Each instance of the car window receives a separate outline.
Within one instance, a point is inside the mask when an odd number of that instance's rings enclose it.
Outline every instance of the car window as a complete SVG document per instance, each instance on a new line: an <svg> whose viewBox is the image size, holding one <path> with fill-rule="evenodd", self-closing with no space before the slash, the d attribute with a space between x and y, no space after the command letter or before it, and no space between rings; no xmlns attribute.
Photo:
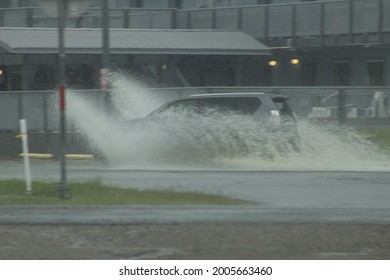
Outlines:
<svg viewBox="0 0 390 280"><path fill-rule="evenodd" d="M240 98L226 97L221 98L210 98L188 99L175 101L167 105L158 111L153 113L152 112L152 116L163 116L177 115L189 117L196 115L207 116L212 116L218 114L232 114L249 115L254 113L260 106L261 102L258 98L254 97L238 97Z"/></svg>
<svg viewBox="0 0 390 280"><path fill-rule="evenodd" d="M164 107L160 110L153 114L153 115L164 116L175 115L190 116L196 113L197 109L196 100L180 100L171 103Z"/></svg>
<svg viewBox="0 0 390 280"><path fill-rule="evenodd" d="M223 98L206 98L198 101L197 108L198 106L199 113L206 113L206 112L210 113L214 112L218 113L237 114L252 114L261 106L261 102L258 98L254 97L241 97L237 98L225 97Z"/></svg>

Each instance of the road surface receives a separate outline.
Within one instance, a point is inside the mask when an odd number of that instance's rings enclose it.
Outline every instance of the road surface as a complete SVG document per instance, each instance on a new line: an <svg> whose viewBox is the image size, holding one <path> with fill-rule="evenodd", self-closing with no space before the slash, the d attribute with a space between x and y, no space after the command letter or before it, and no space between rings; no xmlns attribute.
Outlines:
<svg viewBox="0 0 390 280"><path fill-rule="evenodd" d="M148 206L74 207L49 207L50 211L43 207L1 207L0 223L95 223L99 224L136 223L284 223L343 223L390 224L390 172L299 172L214 170L210 171L194 170L177 171L173 170L130 170L113 168L98 162L69 162L68 167L68 180L97 180L125 188L133 187L145 190L155 189L209 193L255 202L255 206L230 207L158 206L152 207ZM39 180L59 180L59 167L57 162L33 161L33 178ZM1 178L23 178L23 167L21 161L1 161L0 166L2 171Z"/></svg>
<svg viewBox="0 0 390 280"><path fill-rule="evenodd" d="M0 206L0 259L221 259L382 259L390 259L390 194L390 172L352 172L286 171L188 170L132 170L124 168L113 168L98 162L68 162L68 180L97 180L126 188L131 187L142 189L164 189L217 194L256 202L253 206L96 206L59 207ZM33 179L40 180L59 180L59 162L33 161ZM23 167L20 161L0 161L0 179L23 178Z"/></svg>

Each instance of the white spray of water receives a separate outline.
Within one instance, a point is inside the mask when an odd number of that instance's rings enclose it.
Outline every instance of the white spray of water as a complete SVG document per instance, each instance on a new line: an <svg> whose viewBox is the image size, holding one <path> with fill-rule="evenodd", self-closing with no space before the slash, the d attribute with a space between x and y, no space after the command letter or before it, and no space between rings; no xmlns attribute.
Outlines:
<svg viewBox="0 0 390 280"><path fill-rule="evenodd" d="M144 84L130 76L125 74L121 72L110 72L111 90L111 99L113 104L118 112L124 117L128 119L144 117L154 109L158 107L163 101L159 96L153 96L150 91L146 90Z"/></svg>
<svg viewBox="0 0 390 280"><path fill-rule="evenodd" d="M313 124L306 120L299 120L299 133L301 137L301 151L298 153L290 153L287 155L275 154L274 160L269 160L256 158L236 159L232 160L226 159L222 160L227 167L239 166L240 169L262 170L301 171L355 171L390 172L390 156L388 152L384 152L375 143L365 139L354 130L336 126L337 125Z"/></svg>
<svg viewBox="0 0 390 280"><path fill-rule="evenodd" d="M255 135L252 123L243 124L242 119L230 118L229 124L233 129L239 127L245 134L231 136L226 130L226 124L223 130L212 124L205 125L201 123L195 130L183 120L177 119L160 123L142 123L138 125L127 125L117 120L106 116L97 108L81 97L71 93L68 99L69 114L76 124L85 134L93 145L98 148L114 168L133 169L201 169L256 170L286 170L297 171L312 170L335 171L390 171L390 158L388 154L382 154L374 143L364 139L353 131L336 126L316 125L305 120L299 121L299 133L301 137L301 152L290 151L281 153L276 146L278 139L268 138L264 141L259 142ZM112 102L120 113L127 118L142 117L161 104L161 100L154 97L138 83L120 74L116 74L111 77L112 85ZM241 153L242 143L245 142L245 153Z"/></svg>

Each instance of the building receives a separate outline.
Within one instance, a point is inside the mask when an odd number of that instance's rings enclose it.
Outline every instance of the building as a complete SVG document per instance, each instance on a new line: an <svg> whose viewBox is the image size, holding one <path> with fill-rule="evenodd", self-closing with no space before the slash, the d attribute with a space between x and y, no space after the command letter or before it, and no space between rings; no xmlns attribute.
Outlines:
<svg viewBox="0 0 390 280"><path fill-rule="evenodd" d="M166 87L198 85L229 85L246 84L247 77L242 77L240 73L243 66L248 66L253 57L257 58L270 54L269 48L241 31L207 30L191 30L193 31L171 29L165 30L143 29L111 29L110 36L111 70L116 71L123 71L135 76L151 87ZM44 90L56 88L56 70L58 47L57 28L0 28L0 52L5 54L0 55L3 80L1 84L3 90ZM90 89L99 88L99 71L102 67L101 58L102 33L100 29L68 28L65 32L67 56L66 61L66 72L67 84L71 87L77 89ZM256 81L256 76L252 75L252 79Z"/></svg>
<svg viewBox="0 0 390 280"><path fill-rule="evenodd" d="M226 7L239 6L260 5L275 4L292 3L316 1L317 0L110 0L109 5L113 8L126 8L130 7L147 8L169 8L188 9L207 8ZM0 8L5 8L28 7L36 6L33 0L2 0L0 4ZM92 6L95 7L101 7L101 0L95 0ZM335 0L338 1L343 1L341 0Z"/></svg>
<svg viewBox="0 0 390 280"><path fill-rule="evenodd" d="M198 30L240 30L259 42L259 46L267 46L270 52L232 54L218 53L187 54L183 55L173 51L156 54L112 54L111 59L112 67L125 70L144 79L151 87L183 86L390 86L390 1L382 0L295 1L291 0L186 0L114 0L110 2L109 24L111 28L153 30L158 34L160 30L187 30L189 35ZM49 55L16 53L8 47L0 35L0 90L43 89L52 88L55 84L55 51ZM13 7L13 9L4 8L0 10L0 25L4 27L35 28L56 28L57 24L56 19L49 17L31 1L25 0L2 1L2 7ZM99 53L89 55L77 54L68 55L67 70L68 82L78 88L98 88L100 62ZM101 28L100 0L96 0L89 9L77 18L68 20L67 28Z"/></svg>

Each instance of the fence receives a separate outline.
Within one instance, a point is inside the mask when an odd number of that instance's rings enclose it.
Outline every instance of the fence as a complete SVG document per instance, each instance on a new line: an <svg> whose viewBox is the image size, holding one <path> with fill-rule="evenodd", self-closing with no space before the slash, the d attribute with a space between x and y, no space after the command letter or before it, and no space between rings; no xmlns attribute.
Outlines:
<svg viewBox="0 0 390 280"><path fill-rule="evenodd" d="M111 28L125 28L148 29L169 29L174 28L173 23L175 9L157 9L128 8L124 9L109 9L109 22ZM56 18L50 17L40 8L7 8L5 9L0 9L0 26L5 27L27 27L50 28L56 28L58 23ZM102 22L102 15L101 9L92 8L85 11L80 17L74 18L68 18L66 24L66 28L101 28Z"/></svg>
<svg viewBox="0 0 390 280"><path fill-rule="evenodd" d="M373 123L390 126L389 109L390 87L347 87L343 88L329 87L200 87L198 88L174 88L142 89L142 93L155 101L156 106L170 100L196 94L224 92L261 92L278 94L288 96L290 104L298 117L324 117L335 118L342 122L353 120L356 125L363 125ZM53 91L17 91L13 92L0 92L0 131L19 131L19 119L24 118L28 120L29 130L45 132L55 131L59 130L57 93ZM82 95L90 105L98 110L103 114L109 115L113 114L113 107L108 96L98 90L73 90L73 94ZM384 93L378 97L377 92ZM374 119L378 122L367 121Z"/></svg>
<svg viewBox="0 0 390 280"><path fill-rule="evenodd" d="M187 10L165 9L145 9L139 8L113 9L109 10L110 28L162 29L240 29L256 38L266 41L281 38L302 39L301 41L311 41L320 38L321 43L329 36L333 43L351 43L355 42L376 43L386 41L390 28L390 1L384 0L342 0L340 1L322 1L252 6ZM49 17L39 8L0 9L0 26L15 27L57 27L57 19ZM87 9L85 13L76 19L68 20L67 27L101 28L101 9ZM347 38L346 42L342 40L343 36Z"/></svg>

